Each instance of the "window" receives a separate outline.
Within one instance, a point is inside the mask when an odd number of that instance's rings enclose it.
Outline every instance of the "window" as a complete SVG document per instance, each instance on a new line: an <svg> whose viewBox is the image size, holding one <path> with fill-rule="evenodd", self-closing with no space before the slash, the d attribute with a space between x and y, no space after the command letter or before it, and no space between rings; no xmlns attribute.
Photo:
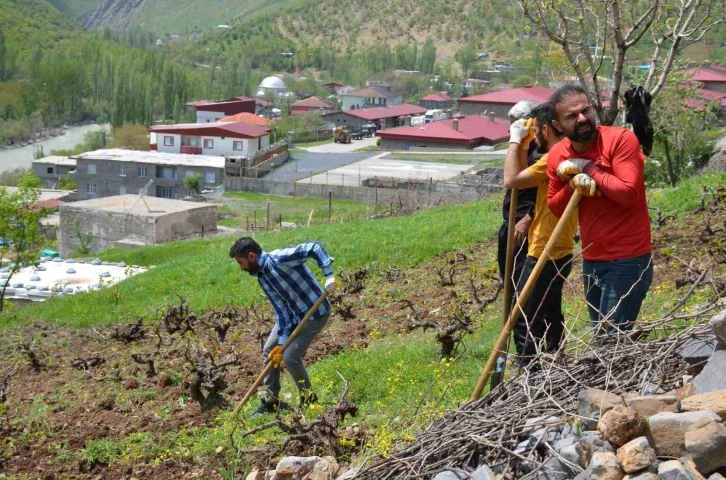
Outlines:
<svg viewBox="0 0 726 480"><path fill-rule="evenodd" d="M49 174L53 174L54 172L54 171L53 167L47 167L47 173Z"/></svg>
<svg viewBox="0 0 726 480"><path fill-rule="evenodd" d="M96 174L96 165L94 164L88 164L87 169L87 173L90 174Z"/></svg>
<svg viewBox="0 0 726 480"><path fill-rule="evenodd" d="M126 165L121 165L120 168L120 176L126 176L128 171L128 169Z"/></svg>
<svg viewBox="0 0 726 480"><path fill-rule="evenodd" d="M147 175L147 167L138 167L138 176L141 177L146 177Z"/></svg>
<svg viewBox="0 0 726 480"><path fill-rule="evenodd" d="M119 190L119 195L123 195L127 194L127 187L125 186L121 186Z"/></svg>
<svg viewBox="0 0 726 480"><path fill-rule="evenodd" d="M176 171L174 168L170 167L164 167L157 171L157 177L159 178L172 179L176 179Z"/></svg>
<svg viewBox="0 0 726 480"><path fill-rule="evenodd" d="M214 184L216 179L215 174L214 172L206 172L205 175L205 182L210 184Z"/></svg>
<svg viewBox="0 0 726 480"><path fill-rule="evenodd" d="M193 175L194 175L194 171L190 170L187 170L185 173L185 177L189 177Z"/></svg>
<svg viewBox="0 0 726 480"><path fill-rule="evenodd" d="M211 139L204 139L204 148L207 149L213 149L214 147L214 141Z"/></svg>
<svg viewBox="0 0 726 480"><path fill-rule="evenodd" d="M243 149L243 142L241 141L234 141L233 144L233 150L236 151L242 151Z"/></svg>
<svg viewBox="0 0 726 480"><path fill-rule="evenodd" d="M261 150L262 148L262 137L259 137L258 140L258 150Z"/></svg>
<svg viewBox="0 0 726 480"><path fill-rule="evenodd" d="M177 199L178 197L177 190L169 187L157 187L157 196L162 198L173 199Z"/></svg>
<svg viewBox="0 0 726 480"><path fill-rule="evenodd" d="M92 184L87 184L87 193L90 194L96 194L96 184L90 183Z"/></svg>
<svg viewBox="0 0 726 480"><path fill-rule="evenodd" d="M172 136L164 136L164 146L174 146L174 137Z"/></svg>

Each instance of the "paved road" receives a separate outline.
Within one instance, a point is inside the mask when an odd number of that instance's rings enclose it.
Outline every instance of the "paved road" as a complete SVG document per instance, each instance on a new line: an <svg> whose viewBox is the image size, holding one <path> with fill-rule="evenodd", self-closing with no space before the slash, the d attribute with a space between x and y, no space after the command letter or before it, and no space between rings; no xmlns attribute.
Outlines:
<svg viewBox="0 0 726 480"><path fill-rule="evenodd" d="M447 180L471 169L474 165L407 161L399 160L388 160L384 157L390 152L385 152L358 162L330 170L298 181L298 183L305 183L352 186L359 186L368 178L375 176L427 180L431 178L435 181Z"/></svg>
<svg viewBox="0 0 726 480"><path fill-rule="evenodd" d="M319 173L369 158L374 154L368 153L321 153L296 151L292 154L294 159L263 178L270 180L291 182Z"/></svg>
<svg viewBox="0 0 726 480"><path fill-rule="evenodd" d="M350 144L332 143L303 148L309 152L320 153L349 153L361 148L368 147L376 145L377 137L371 137L369 138L365 137L360 140L352 140Z"/></svg>

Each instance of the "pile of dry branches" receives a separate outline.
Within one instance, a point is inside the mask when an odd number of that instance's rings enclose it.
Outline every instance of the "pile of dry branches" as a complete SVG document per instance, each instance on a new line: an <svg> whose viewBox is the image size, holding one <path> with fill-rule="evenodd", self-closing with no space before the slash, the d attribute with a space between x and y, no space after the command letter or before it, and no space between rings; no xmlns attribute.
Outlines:
<svg viewBox="0 0 726 480"><path fill-rule="evenodd" d="M527 419L530 428L539 426L538 417L543 427L547 417L557 417L570 424L577 418L577 393L586 388L599 388L617 393L632 392L643 394L669 391L680 386L687 366L677 352L679 346L689 338L714 338L707 318L726 304L722 301L711 303L690 314L670 315L655 323L641 326L637 331L613 337L612 343L602 346L591 346L591 336L568 336L568 349L560 351L556 356L541 356L538 369L525 370L517 377L502 384L483 398L436 420L413 443L386 459L380 459L358 473L355 478L377 480L433 477L436 473L449 469L474 470L478 465L486 464L509 479L534 478L543 467L544 458L558 455L543 439L537 449L521 454L514 451L521 440ZM572 466L575 472L580 470L578 466Z"/></svg>

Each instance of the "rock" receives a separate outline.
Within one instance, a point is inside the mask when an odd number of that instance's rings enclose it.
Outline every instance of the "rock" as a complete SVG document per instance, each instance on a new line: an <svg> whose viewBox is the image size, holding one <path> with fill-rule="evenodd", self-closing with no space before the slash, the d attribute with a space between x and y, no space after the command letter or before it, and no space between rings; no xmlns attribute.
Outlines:
<svg viewBox="0 0 726 480"><path fill-rule="evenodd" d="M487 465L482 465L477 470L472 473L460 473L452 471L445 471L438 474L432 480L462 480L466 479L477 480L495 480L496 476Z"/></svg>
<svg viewBox="0 0 726 480"><path fill-rule="evenodd" d="M623 445L617 452L617 456L621 463L623 470L627 473L633 473L644 469L651 465L656 459L655 451L651 447L646 437L641 436Z"/></svg>
<svg viewBox="0 0 726 480"><path fill-rule="evenodd" d="M719 350L714 353L700 374L694 379L695 391L696 394L706 393L724 389L726 389L726 350Z"/></svg>
<svg viewBox="0 0 726 480"><path fill-rule="evenodd" d="M692 480L707 480L698 470L692 459L686 458L681 460L683 466L686 471L690 476Z"/></svg>
<svg viewBox="0 0 726 480"><path fill-rule="evenodd" d="M565 447L571 445L575 444L579 442L579 438L575 436L568 436L557 441L553 444L553 448L558 452Z"/></svg>
<svg viewBox="0 0 726 480"><path fill-rule="evenodd" d="M584 467L590 464L595 453L614 453L612 446L598 432L586 434L581 438L579 443L584 461L583 460Z"/></svg>
<svg viewBox="0 0 726 480"><path fill-rule="evenodd" d="M473 480L494 480L497 478L493 471L486 465L482 465L472 474Z"/></svg>
<svg viewBox="0 0 726 480"><path fill-rule="evenodd" d="M624 405L619 405L608 411L605 412L598 423L598 430L603 433L604 437L616 446L624 445L633 439L642 436L645 430L645 423L643 417L636 411Z"/></svg>
<svg viewBox="0 0 726 480"><path fill-rule="evenodd" d="M723 311L713 316L709 322L716 335L717 339L717 344L716 348L719 350L726 350L726 310Z"/></svg>
<svg viewBox="0 0 726 480"><path fill-rule="evenodd" d="M327 456L316 462L311 472L302 477L302 480L328 480L335 477L339 474L340 468L334 457Z"/></svg>
<svg viewBox="0 0 726 480"><path fill-rule="evenodd" d="M592 480L621 480L624 476L624 472L618 459L614 454L607 452L598 452L594 454L587 470Z"/></svg>
<svg viewBox="0 0 726 480"><path fill-rule="evenodd" d="M680 403L678 398L674 395L667 395L639 396L625 399L626 404L632 409L639 413L642 417L648 417L664 411L676 413L680 411Z"/></svg>
<svg viewBox="0 0 726 480"><path fill-rule="evenodd" d="M689 427L685 435L685 446L695 466L699 472L708 473L712 472L718 468L726 465L726 426L712 419L703 418Z"/></svg>
<svg viewBox="0 0 726 480"><path fill-rule="evenodd" d="M522 433L526 435L534 431L539 430L544 426L547 426L551 430L556 430L555 425L561 424L562 420L558 417L554 416L541 416L526 420Z"/></svg>
<svg viewBox="0 0 726 480"><path fill-rule="evenodd" d="M586 429L591 430L597 428L597 422L604 413L619 405L623 405L623 401L620 396L598 389L584 389L579 392L578 397L578 414L582 419Z"/></svg>
<svg viewBox="0 0 726 480"><path fill-rule="evenodd" d="M717 141L706 167L706 171L726 171L726 137L723 137Z"/></svg>
<svg viewBox="0 0 726 480"><path fill-rule="evenodd" d="M717 341L715 338L700 339L701 338L688 338L682 343L678 349L679 355L691 366L701 366L707 362L716 349ZM694 371L699 371L700 367Z"/></svg>
<svg viewBox="0 0 726 480"><path fill-rule="evenodd" d="M272 480L275 474L275 470L271 470L264 473L257 470L252 470L248 475L245 480Z"/></svg>
<svg viewBox="0 0 726 480"><path fill-rule="evenodd" d="M686 455L687 451L685 444L685 435L691 425L696 423L703 418L709 418L719 422L721 421L720 417L716 414L712 412L689 412L681 413L664 412L649 417L646 433L657 455L676 458Z"/></svg>
<svg viewBox="0 0 726 480"><path fill-rule="evenodd" d="M307 457L298 457L292 456L290 457L285 457L277 464L276 471L275 480L293 480L294 477L301 478L314 470L316 463L317 463L323 460L322 458L317 456Z"/></svg>
<svg viewBox="0 0 726 480"><path fill-rule="evenodd" d="M536 474L535 480L566 480L569 476L565 469L557 458L551 457L544 462L545 467Z"/></svg>
<svg viewBox="0 0 726 480"><path fill-rule="evenodd" d="M587 464L582 447L579 442L574 444L563 447L558 452L563 458L573 464L578 465L582 468L586 468Z"/></svg>
<svg viewBox="0 0 726 480"><path fill-rule="evenodd" d="M717 391L694 395L687 398L682 402L682 410L687 412L692 411L711 411L719 415L722 419L726 419L726 389L722 389Z"/></svg>
<svg viewBox="0 0 726 480"><path fill-rule="evenodd" d="M657 469L652 465L643 470L635 473L630 474L626 474L623 480L659 480L657 473Z"/></svg>
<svg viewBox="0 0 726 480"><path fill-rule="evenodd" d="M658 475L661 480L693 480L679 460L671 460L661 463L658 467Z"/></svg>
<svg viewBox="0 0 726 480"><path fill-rule="evenodd" d="M695 394L695 384L691 382L684 385L670 392L674 395L682 402L686 398L687 398Z"/></svg>
<svg viewBox="0 0 726 480"><path fill-rule="evenodd" d="M707 479L710 480L726 480L726 477L718 473L714 473Z"/></svg>

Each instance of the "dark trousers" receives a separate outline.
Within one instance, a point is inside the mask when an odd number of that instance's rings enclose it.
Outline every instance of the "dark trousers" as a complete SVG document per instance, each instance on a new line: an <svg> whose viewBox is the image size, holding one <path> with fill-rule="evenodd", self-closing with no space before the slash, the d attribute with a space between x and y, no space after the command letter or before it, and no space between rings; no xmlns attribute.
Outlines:
<svg viewBox="0 0 726 480"><path fill-rule="evenodd" d="M514 303L514 295L515 289L524 267L527 258L528 242L526 239L523 245L515 245L514 252L514 260L512 276L511 280L512 284L510 300L512 306ZM499 230L498 235L498 247L497 258L499 267L500 277L505 281L505 271L508 228L508 221L505 220Z"/></svg>
<svg viewBox="0 0 726 480"><path fill-rule="evenodd" d="M609 261L583 261L583 278L586 298L590 318L598 336L616 333L617 330L628 331L632 329L637 318L644 299L651 285L653 278L653 265L650 253L643 256Z"/></svg>
<svg viewBox="0 0 726 480"><path fill-rule="evenodd" d="M520 316L514 328L514 341L521 364L528 364L538 351L553 352L559 349L564 335L564 318L561 307L564 280L568 277L572 269L572 254L560 259L546 262L544 267L535 284L528 299L522 309ZM521 292L537 262L537 258L528 256L516 291Z"/></svg>

